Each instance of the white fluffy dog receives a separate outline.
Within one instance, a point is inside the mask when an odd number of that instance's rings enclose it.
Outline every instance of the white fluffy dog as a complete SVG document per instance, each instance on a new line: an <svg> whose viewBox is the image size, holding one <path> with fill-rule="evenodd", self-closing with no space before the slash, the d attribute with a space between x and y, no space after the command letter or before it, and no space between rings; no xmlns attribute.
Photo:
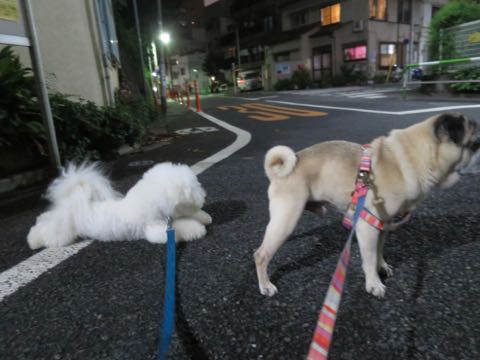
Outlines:
<svg viewBox="0 0 480 360"><path fill-rule="evenodd" d="M137 184L132 187L124 197L113 189L109 180L96 164L69 165L60 177L49 186L46 196L52 204L51 208L37 218L36 223L30 230L27 239L30 248L53 247L63 246L73 243L77 237L88 238L105 241L146 239L153 243L165 243L167 238L166 233L168 218L172 218L172 226L175 230L176 240L191 240L203 237L206 233L205 225L210 224L212 220L209 214L202 210L206 194L196 176L187 165L167 163L161 163L148 170Z"/></svg>

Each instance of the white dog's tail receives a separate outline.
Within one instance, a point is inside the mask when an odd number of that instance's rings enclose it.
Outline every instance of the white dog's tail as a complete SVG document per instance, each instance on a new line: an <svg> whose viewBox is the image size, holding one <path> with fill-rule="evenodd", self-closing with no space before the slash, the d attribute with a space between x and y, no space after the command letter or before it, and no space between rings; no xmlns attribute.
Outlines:
<svg viewBox="0 0 480 360"><path fill-rule="evenodd" d="M63 202L71 200L72 197L78 197L79 193L87 202L96 201L101 201L118 197L118 193L113 189L109 180L104 174L97 162L89 164L85 163L78 165L70 163L63 172L61 176L54 180L47 190L46 198L51 201L53 206L57 206Z"/></svg>
<svg viewBox="0 0 480 360"><path fill-rule="evenodd" d="M284 146L275 146L268 151L266 155L264 165L267 176L271 180L275 178L282 178L288 176L294 169L297 162L297 157L294 151L290 147Z"/></svg>

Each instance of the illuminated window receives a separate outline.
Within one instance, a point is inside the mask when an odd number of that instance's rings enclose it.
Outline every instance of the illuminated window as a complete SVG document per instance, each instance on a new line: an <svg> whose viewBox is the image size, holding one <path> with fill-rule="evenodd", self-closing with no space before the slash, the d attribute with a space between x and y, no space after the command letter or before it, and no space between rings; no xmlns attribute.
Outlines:
<svg viewBox="0 0 480 360"><path fill-rule="evenodd" d="M369 0L370 16L370 18L380 20L387 20L387 0Z"/></svg>
<svg viewBox="0 0 480 360"><path fill-rule="evenodd" d="M339 23L341 19L341 7L340 3L338 3L333 5L325 7L321 9L321 24L324 26Z"/></svg>
<svg viewBox="0 0 480 360"><path fill-rule="evenodd" d="M356 46L346 47L344 49L344 61L346 62L350 61L365 60L367 57L367 46L365 45L354 45Z"/></svg>
<svg viewBox="0 0 480 360"><path fill-rule="evenodd" d="M392 67L397 64L397 47L395 43L381 43L380 46L380 52L379 50L380 58L379 67L382 68L387 68Z"/></svg>

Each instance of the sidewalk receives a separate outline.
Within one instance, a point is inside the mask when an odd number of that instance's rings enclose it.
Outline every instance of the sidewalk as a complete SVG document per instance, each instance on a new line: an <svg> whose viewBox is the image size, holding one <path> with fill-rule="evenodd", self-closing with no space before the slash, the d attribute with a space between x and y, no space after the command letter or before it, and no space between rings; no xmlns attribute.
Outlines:
<svg viewBox="0 0 480 360"><path fill-rule="evenodd" d="M167 161L183 163L191 165L211 155L232 143L235 139L235 135L213 124L193 111L189 110L184 106L174 102L167 102L167 115L162 117L157 121L149 125L146 144L141 147L134 149L126 147L123 149L125 153L112 162L104 163L118 190L124 192L149 168L157 163ZM26 210L45 206L46 202L41 197L49 183L51 178L32 185L19 188L11 191L0 193L0 218L9 217Z"/></svg>

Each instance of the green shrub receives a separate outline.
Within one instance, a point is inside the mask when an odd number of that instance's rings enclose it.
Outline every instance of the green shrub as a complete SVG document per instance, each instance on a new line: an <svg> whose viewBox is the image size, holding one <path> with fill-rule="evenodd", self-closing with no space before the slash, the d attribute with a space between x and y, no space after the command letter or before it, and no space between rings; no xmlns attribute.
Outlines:
<svg viewBox="0 0 480 360"><path fill-rule="evenodd" d="M480 67L467 67L458 70L452 74L452 79L457 80L480 80ZM480 83L470 83L455 83L450 85L451 88L458 92L476 93L480 93Z"/></svg>
<svg viewBox="0 0 480 360"><path fill-rule="evenodd" d="M290 78L288 79L281 79L276 82L274 86L274 89L277 91L292 90L294 89L294 85L291 79Z"/></svg>
<svg viewBox="0 0 480 360"><path fill-rule="evenodd" d="M46 136L35 94L34 81L30 69L22 66L18 57L13 52L11 47L5 47L0 52L0 149L14 146L21 147L23 151L30 153L38 149L41 153L45 152L45 142Z"/></svg>
<svg viewBox="0 0 480 360"><path fill-rule="evenodd" d="M125 144L133 145L141 139L145 133L147 124L151 121L151 114L146 105L139 100L133 102L123 103L117 97L117 105L113 107L100 107L89 101L70 101L67 96L60 94L53 94L51 98L52 111L54 116L60 152L63 159L74 160L83 160L87 158L94 160L103 159L112 159L117 155L116 151L121 146Z"/></svg>
<svg viewBox="0 0 480 360"><path fill-rule="evenodd" d="M383 73L379 73L374 76L373 81L376 84L384 84L386 82L387 74ZM392 77L393 76L390 76L390 81Z"/></svg>
<svg viewBox="0 0 480 360"><path fill-rule="evenodd" d="M146 126L157 118L157 113L153 106L148 104L144 98L122 91L117 96L115 106L101 107L89 101L73 101L67 96L58 93L50 95L50 100L60 152L63 161L74 160L82 161L88 159L96 160L101 159L111 159L117 156L117 149L124 144L132 145L140 141L146 131ZM22 66L17 55L7 46L0 51L0 152L20 153L29 158L32 165L46 159L47 153L47 139L34 86L31 70ZM0 169L2 173L8 173L8 169L2 169L2 163Z"/></svg>
<svg viewBox="0 0 480 360"><path fill-rule="evenodd" d="M311 86L312 82L310 74L306 69L301 68L296 70L295 70L292 75L291 80L295 89L306 89L306 88Z"/></svg>

